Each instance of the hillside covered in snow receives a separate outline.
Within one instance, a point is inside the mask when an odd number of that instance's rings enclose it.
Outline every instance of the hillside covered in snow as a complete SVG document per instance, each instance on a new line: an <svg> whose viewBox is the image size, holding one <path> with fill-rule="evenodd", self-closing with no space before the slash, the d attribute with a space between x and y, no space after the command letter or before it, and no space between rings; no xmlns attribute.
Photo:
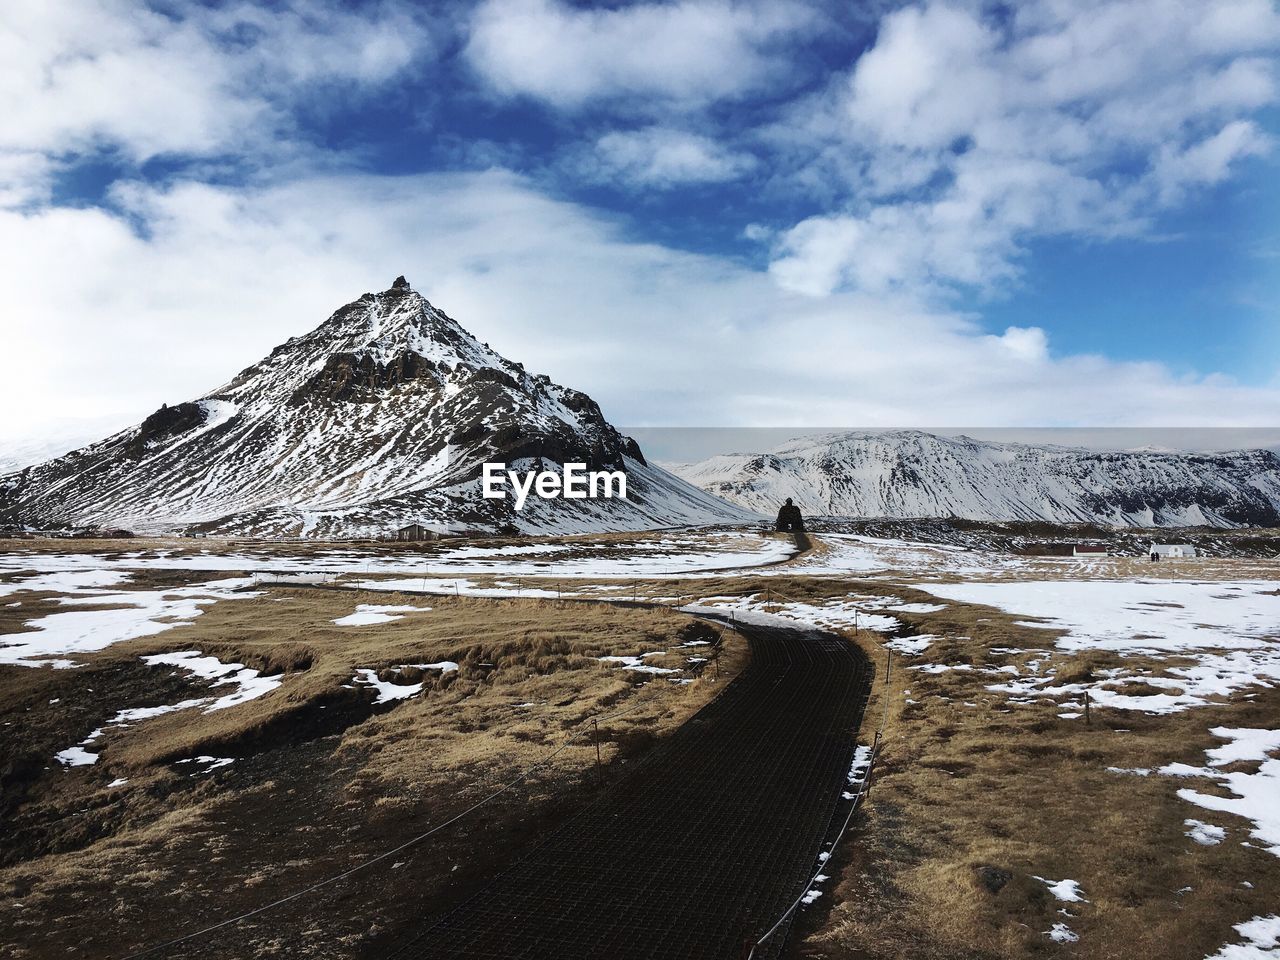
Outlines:
<svg viewBox="0 0 1280 960"><path fill-rule="evenodd" d="M52 460L0 477L0 522L37 527L121 527L142 532L192 530L233 535L341 537L377 535L414 522L436 529L564 533L637 529L750 519L749 512L725 503L649 463L634 441L617 433L591 398L509 361L476 339L399 278L390 289L349 303L308 334L291 339L223 386L199 398L157 410L138 425ZM628 479L628 499L528 499L522 511L514 511L512 501L481 498L481 471L485 462L505 462L511 469L556 468L567 462L584 462L590 470L624 469Z"/></svg>
<svg viewBox="0 0 1280 960"><path fill-rule="evenodd" d="M1026 520L1068 524L1081 522L1127 526L1280 526L1280 457L1266 449L1214 454L1155 452L1099 452L1060 446L984 442L965 437L945 437L918 431L843 433L800 437L765 453L718 455L693 464L669 465L674 472L707 491L752 510L776 513L777 505L790 496L807 514L856 517L923 518L950 517L993 521Z"/></svg>

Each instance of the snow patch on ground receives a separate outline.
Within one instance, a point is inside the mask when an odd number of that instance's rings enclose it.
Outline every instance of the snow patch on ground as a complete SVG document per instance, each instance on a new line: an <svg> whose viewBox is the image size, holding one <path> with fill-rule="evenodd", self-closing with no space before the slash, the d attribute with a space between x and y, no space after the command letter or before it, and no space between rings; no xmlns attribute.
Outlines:
<svg viewBox="0 0 1280 960"><path fill-rule="evenodd" d="M622 669L637 672L659 675L665 675L678 673L678 669L660 667L655 665L651 665L644 662L646 658L664 655L664 651L654 651L635 656L604 656L596 658L601 662L618 664Z"/></svg>
<svg viewBox="0 0 1280 960"><path fill-rule="evenodd" d="M208 774L215 770L232 764L236 758L221 758L205 755L176 761L174 765L193 764L202 765L204 769L196 770L192 775Z"/></svg>
<svg viewBox="0 0 1280 960"><path fill-rule="evenodd" d="M898 653L910 656L918 656L928 648L937 637L932 635L919 635L921 636L899 638L889 641L884 644L886 648Z"/></svg>
<svg viewBox="0 0 1280 960"><path fill-rule="evenodd" d="M1270 853L1280 857L1280 760L1268 755L1280 749L1280 731L1217 727L1209 731L1216 737L1230 741L1225 746L1208 750L1209 762L1205 768L1188 767L1184 764L1172 764L1162 768L1161 773L1173 776L1200 777L1214 780L1234 794L1229 798L1183 788L1178 790L1178 797L1205 809L1233 814L1252 821L1254 825L1251 836L1262 843ZM1241 761L1261 762L1255 773L1241 771L1227 772L1217 768Z"/></svg>
<svg viewBox="0 0 1280 960"><path fill-rule="evenodd" d="M414 684L397 684L393 682L379 680L378 671L371 669L358 669L354 682L374 688L377 694L374 704L380 704L410 698L421 692L423 686L422 682Z"/></svg>
<svg viewBox="0 0 1280 960"><path fill-rule="evenodd" d="M1197 843L1203 845L1217 845L1225 838L1226 832L1224 828L1193 819L1186 819L1183 824L1191 828L1185 834Z"/></svg>
<svg viewBox="0 0 1280 960"><path fill-rule="evenodd" d="M0 582L0 596L7 596L21 592L38 592L75 593L88 589L112 587L128 582L131 578L127 572L111 570L85 570L81 571L64 571L37 575L10 582Z"/></svg>
<svg viewBox="0 0 1280 960"><path fill-rule="evenodd" d="M996 607L1007 612L1032 616L1046 622L1028 625L1069 631L1056 645L1063 650L1104 649L1120 652L1185 651L1212 649L1259 649L1268 646L1266 638L1280 636L1280 597L1273 581L1233 581L1139 580L1135 581L1057 580L950 584L916 584L917 588L947 599Z"/></svg>
<svg viewBox="0 0 1280 960"><path fill-rule="evenodd" d="M854 800L870 772L872 758L872 750L870 746L857 745L851 766L846 778L847 790L841 795L844 800Z"/></svg>
<svg viewBox="0 0 1280 960"><path fill-rule="evenodd" d="M1248 921L1234 926L1235 931L1244 939L1242 943L1225 945L1216 953L1205 960L1273 960L1280 955L1280 915L1257 916Z"/></svg>
<svg viewBox="0 0 1280 960"><path fill-rule="evenodd" d="M79 766L96 764L99 755L88 752L81 746L73 746L57 753L55 757L58 761L67 766Z"/></svg>
<svg viewBox="0 0 1280 960"><path fill-rule="evenodd" d="M373 688L376 692L375 705L412 698L422 691L424 683L404 684L379 679L379 671L367 668L357 669L353 683ZM442 674L457 671L460 666L454 661L441 661L435 663L403 664L391 668L398 672L410 667L422 670L439 670Z"/></svg>
<svg viewBox="0 0 1280 960"><path fill-rule="evenodd" d="M735 619L759 625L791 627L815 625L830 628L854 628L879 632L889 632L899 628L902 623L893 617L867 611L873 606L857 595L809 602L791 601L760 594L753 594L746 597L708 597L678 608L685 612L721 615L731 613Z"/></svg>
<svg viewBox="0 0 1280 960"><path fill-rule="evenodd" d="M1045 935L1055 942L1060 943L1073 943L1078 942L1079 936L1064 923L1054 923L1050 930L1045 931Z"/></svg>
<svg viewBox="0 0 1280 960"><path fill-rule="evenodd" d="M37 667L71 668L78 665L69 655L97 651L116 643L157 634L191 622L203 612L203 607L224 599L253 597L258 594L231 592L250 584L249 578L230 578L198 585L161 590L143 590L102 593L76 588L76 595L58 598L63 606L110 605L116 609L54 613L27 621L25 625L34 630L0 636L0 663Z"/></svg>
<svg viewBox="0 0 1280 960"><path fill-rule="evenodd" d="M406 605L359 604L353 613L332 621L335 625L344 626L359 626L381 624L403 619L400 614L416 611L428 611L432 608Z"/></svg>
<svg viewBox="0 0 1280 960"><path fill-rule="evenodd" d="M1033 875L1035 879L1045 884L1052 895L1058 900L1064 902L1087 903L1080 888L1078 881L1071 879L1053 880Z"/></svg>
<svg viewBox="0 0 1280 960"><path fill-rule="evenodd" d="M214 687L234 685L235 689L231 692L215 698L201 698L170 707L144 708L139 709L166 712L191 706L203 706L205 714L229 708L265 695L283 684L283 676L262 676L258 670L246 667L239 663L223 663L215 657L202 655L200 651L190 650L145 656L141 659L149 665L172 665L202 679L215 679ZM120 716L130 711L121 711Z"/></svg>
<svg viewBox="0 0 1280 960"><path fill-rule="evenodd" d="M170 665L178 668L199 679L215 681L211 687L234 685L235 689L221 696L207 696L187 699L171 704L120 709L113 716L78 745L59 752L54 757L65 765L73 766L94 764L99 756L84 749L100 739L105 731L123 729L143 720L201 706L206 714L231 707L265 695L281 685L283 677L262 677L258 671L237 663L223 663L215 657L202 655L200 651L190 650L146 656L140 658L150 666Z"/></svg>

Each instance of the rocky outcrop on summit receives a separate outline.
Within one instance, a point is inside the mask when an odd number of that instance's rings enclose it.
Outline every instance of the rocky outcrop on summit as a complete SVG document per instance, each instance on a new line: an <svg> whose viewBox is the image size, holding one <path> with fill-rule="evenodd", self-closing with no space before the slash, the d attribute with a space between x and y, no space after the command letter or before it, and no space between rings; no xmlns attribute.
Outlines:
<svg viewBox="0 0 1280 960"><path fill-rule="evenodd" d="M982 442L966 437L943 437L915 430L881 433L849 433L801 437L766 453L724 455L670 468L691 483L749 509L767 510L791 496L806 514L868 518L955 518L996 521L1044 521L1061 524L1088 523L1134 527L1169 526L1280 527L1280 457L1266 449L1203 455L1145 451L1094 451L1058 446Z"/></svg>
<svg viewBox="0 0 1280 960"><path fill-rule="evenodd" d="M225 385L196 400L163 407L138 425L105 440L0 479L0 521L35 526L121 526L146 533L188 528L214 533L271 536L367 536L415 522L437 529L578 532L741 520L751 516L647 463L635 442L609 425L596 402L502 357L421 296L401 276L387 291L362 295L309 333L289 340ZM628 500L543 500L532 497L518 514L508 500L484 500L479 493L482 464L499 461L522 470L582 461L594 469L626 469Z"/></svg>

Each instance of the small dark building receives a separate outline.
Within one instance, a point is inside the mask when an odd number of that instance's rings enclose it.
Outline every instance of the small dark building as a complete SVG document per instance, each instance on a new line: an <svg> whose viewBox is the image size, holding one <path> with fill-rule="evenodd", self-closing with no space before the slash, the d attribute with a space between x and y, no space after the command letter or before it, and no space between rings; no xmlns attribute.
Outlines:
<svg viewBox="0 0 1280 960"><path fill-rule="evenodd" d="M432 540L436 538L435 532L419 523L414 523L394 530L391 539L400 542L414 542Z"/></svg>
<svg viewBox="0 0 1280 960"><path fill-rule="evenodd" d="M794 504L791 498L786 498L784 505L780 508L776 523L775 529L780 532L803 532L805 528L800 508Z"/></svg>

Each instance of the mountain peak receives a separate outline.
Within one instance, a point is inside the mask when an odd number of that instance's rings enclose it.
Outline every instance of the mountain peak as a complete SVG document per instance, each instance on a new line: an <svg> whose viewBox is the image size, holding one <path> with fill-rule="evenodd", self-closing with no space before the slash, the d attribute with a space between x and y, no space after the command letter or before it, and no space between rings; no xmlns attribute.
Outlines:
<svg viewBox="0 0 1280 960"><path fill-rule="evenodd" d="M751 516L647 464L636 442L618 433L591 397L524 370L479 340L400 278L383 293L366 293L302 336L291 338L227 384L199 399L163 408L129 431L14 475L0 489L0 520L42 526L94 524L152 531L188 527L240 535L368 536L414 522L438 528L577 532L741 520ZM490 461L522 465L584 463L591 469L628 469L627 500L542 500L517 513L510 501L481 497L482 466Z"/></svg>
<svg viewBox="0 0 1280 960"><path fill-rule="evenodd" d="M400 275L394 281L391 288L393 290L410 290L411 288L409 283L406 279L404 275Z"/></svg>

